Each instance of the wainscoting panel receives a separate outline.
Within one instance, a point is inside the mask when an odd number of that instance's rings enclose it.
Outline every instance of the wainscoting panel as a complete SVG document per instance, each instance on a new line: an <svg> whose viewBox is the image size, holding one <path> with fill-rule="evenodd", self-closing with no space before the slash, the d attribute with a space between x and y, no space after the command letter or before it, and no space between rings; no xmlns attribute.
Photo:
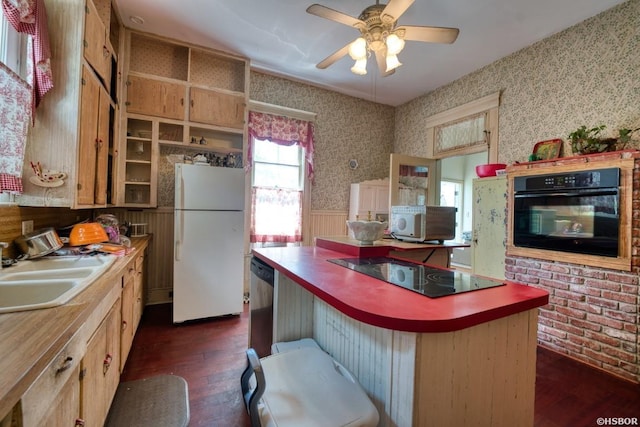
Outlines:
<svg viewBox="0 0 640 427"><path fill-rule="evenodd" d="M313 210L311 214L309 230L310 230L309 235L304 237L304 245L313 246L315 243L315 238L323 236L343 236L347 235L346 221L348 217L348 211L326 210Z"/></svg>
<svg viewBox="0 0 640 427"><path fill-rule="evenodd" d="M119 209L112 212L121 222L125 221L136 224L146 224L146 229L152 236L147 252L146 304L156 304L170 302L172 298L173 282L173 253L174 215L172 207L144 210L135 210Z"/></svg>

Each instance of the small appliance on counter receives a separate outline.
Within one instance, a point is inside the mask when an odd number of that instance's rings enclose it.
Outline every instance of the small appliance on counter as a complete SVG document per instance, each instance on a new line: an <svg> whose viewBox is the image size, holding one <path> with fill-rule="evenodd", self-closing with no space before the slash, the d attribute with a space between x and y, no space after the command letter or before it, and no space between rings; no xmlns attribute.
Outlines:
<svg viewBox="0 0 640 427"><path fill-rule="evenodd" d="M438 241L442 243L445 240L452 240L455 236L455 225L456 207L433 206L417 205L391 206L391 222L390 231L392 236L399 240L410 242Z"/></svg>

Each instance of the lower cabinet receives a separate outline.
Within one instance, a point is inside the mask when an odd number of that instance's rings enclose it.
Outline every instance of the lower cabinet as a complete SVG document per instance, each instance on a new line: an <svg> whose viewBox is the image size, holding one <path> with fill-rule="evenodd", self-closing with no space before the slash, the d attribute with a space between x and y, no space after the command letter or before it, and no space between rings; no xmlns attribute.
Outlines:
<svg viewBox="0 0 640 427"><path fill-rule="evenodd" d="M132 261L131 266L131 271L125 274L123 282L122 297L122 314L120 335L121 339L120 354L120 371L122 372L132 345L135 332L134 329L133 309L134 291L134 279L135 271Z"/></svg>
<svg viewBox="0 0 640 427"><path fill-rule="evenodd" d="M79 375L81 361L85 348L84 334L78 332L49 364L21 399L22 418L22 426L26 427L47 426L74 426L80 414L79 409L80 405L79 390L80 392Z"/></svg>
<svg viewBox="0 0 640 427"><path fill-rule="evenodd" d="M87 344L87 350L82 362L81 376L81 417L86 426L102 426L108 413L110 405L118 385L120 376L120 354L119 350L120 344L120 321L121 299L118 299Z"/></svg>
<svg viewBox="0 0 640 427"><path fill-rule="evenodd" d="M144 288L143 284L144 280L144 253L140 253L130 262L126 268L123 279L122 300L122 313L120 359L120 371L122 372L132 345L133 340L142 315L144 304Z"/></svg>
<svg viewBox="0 0 640 427"><path fill-rule="evenodd" d="M133 339L142 314L144 302L144 249L134 256L117 276L99 309L90 315L58 353L49 362L9 414L0 414L0 427L41 427L103 426L120 381L120 374L132 345Z"/></svg>

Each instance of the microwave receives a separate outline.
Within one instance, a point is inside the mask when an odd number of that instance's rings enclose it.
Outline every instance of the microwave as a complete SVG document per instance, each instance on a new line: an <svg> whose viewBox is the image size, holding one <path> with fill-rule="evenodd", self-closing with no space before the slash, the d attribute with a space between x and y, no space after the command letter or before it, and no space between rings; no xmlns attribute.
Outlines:
<svg viewBox="0 0 640 427"><path fill-rule="evenodd" d="M455 223L456 207L412 205L410 206L391 206L391 214L390 231L392 236L399 240L410 242L419 242L435 240L442 242L445 240L452 240L455 236Z"/></svg>

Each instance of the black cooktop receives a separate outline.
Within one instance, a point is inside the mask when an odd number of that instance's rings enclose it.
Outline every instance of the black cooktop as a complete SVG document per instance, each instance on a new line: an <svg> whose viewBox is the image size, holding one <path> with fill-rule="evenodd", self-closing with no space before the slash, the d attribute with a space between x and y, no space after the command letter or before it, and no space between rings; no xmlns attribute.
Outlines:
<svg viewBox="0 0 640 427"><path fill-rule="evenodd" d="M329 259L328 261L350 269L387 282L432 298L472 291L505 285L504 283L456 271L452 271L387 257L370 257L368 258L351 258Z"/></svg>

